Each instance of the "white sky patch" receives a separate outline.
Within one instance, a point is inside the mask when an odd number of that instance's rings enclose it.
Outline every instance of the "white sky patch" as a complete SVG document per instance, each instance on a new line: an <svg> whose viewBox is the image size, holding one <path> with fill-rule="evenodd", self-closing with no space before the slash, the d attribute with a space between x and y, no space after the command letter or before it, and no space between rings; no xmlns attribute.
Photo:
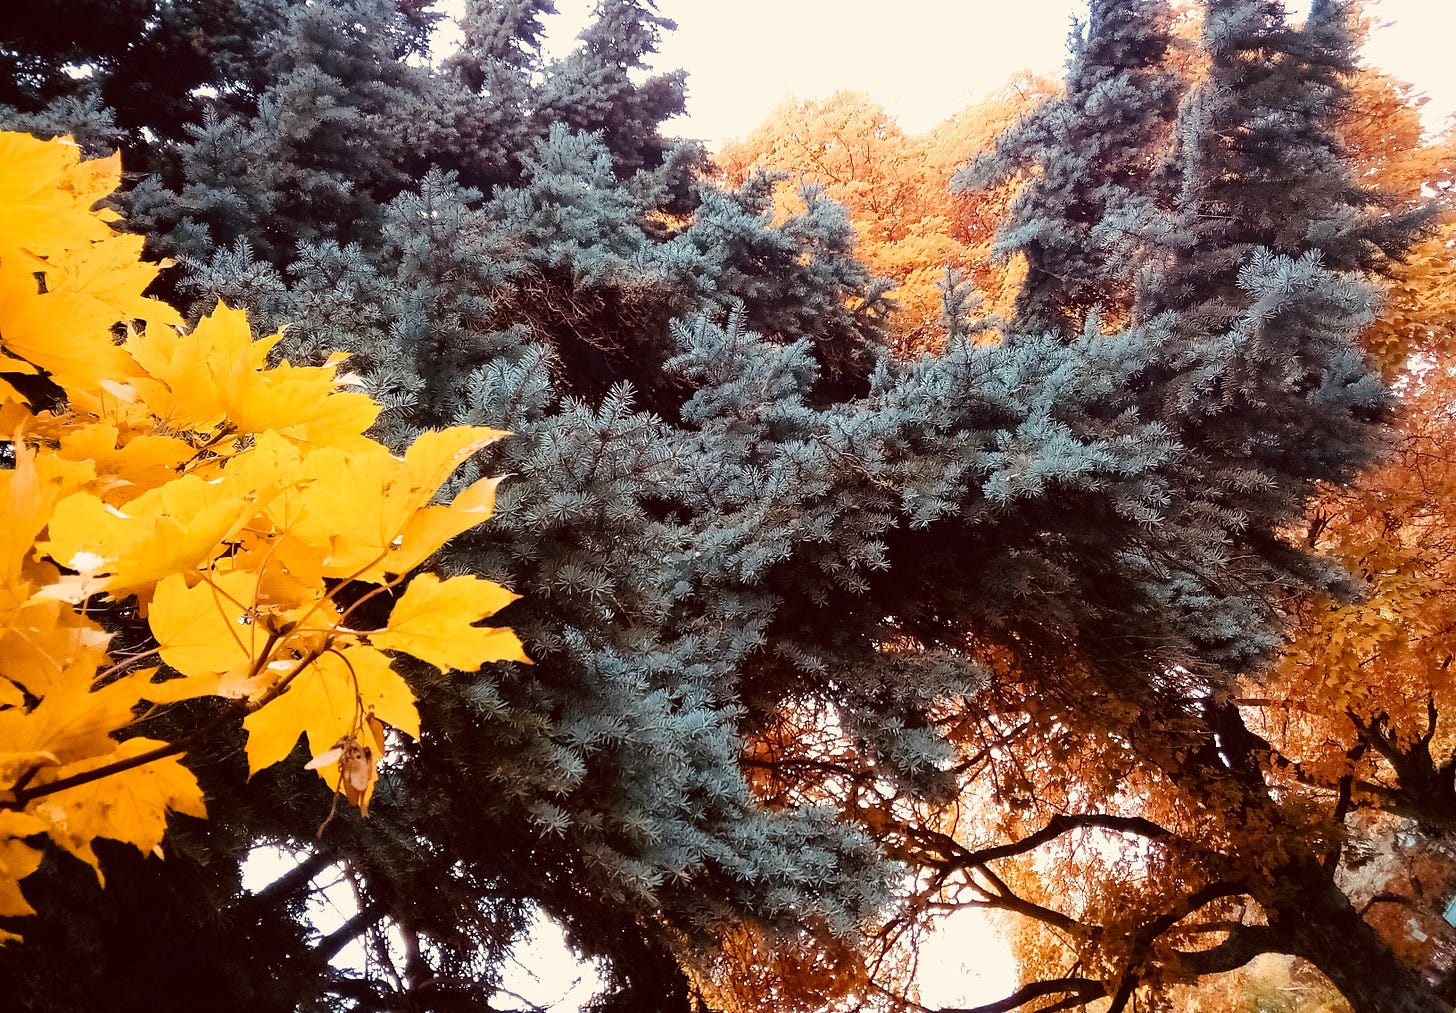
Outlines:
<svg viewBox="0 0 1456 1013"><path fill-rule="evenodd" d="M657 0L660 14L679 23L677 31L665 35L656 67L688 70L688 115L668 124L673 133L706 141L711 150L752 131L783 97L824 98L839 90L863 90L895 116L909 133L918 133L993 92L1022 69L1059 77L1066 58L1066 40L1073 18L1086 18L1087 0L1018 0L1010 4L956 0L898 0L893 6L872 0L736 0L731 5L695 0ZM1448 0L1377 0L1370 9L1378 25L1365 54L1368 61L1413 84L1431 98L1424 111L1428 127L1437 130L1456 109L1456 64L1450 59L1449 44L1456 35L1456 4ZM558 13L548 24L550 53L562 56L588 19L594 0L557 0Z"/></svg>
<svg viewBox="0 0 1456 1013"><path fill-rule="evenodd" d="M525 935L501 969L501 995L527 1006L560 1013L579 1011L606 983L592 963L579 960L568 948L563 933L556 924L538 912ZM352 889L338 867L327 867L315 876L305 907L308 924L323 937L339 929L360 910ZM242 865L242 881L245 889L255 894L295 868L301 859L286 849L270 845L255 846ZM331 962L338 968L367 972L372 968L371 956L358 938L344 946ZM403 967L403 942L390 929L391 959Z"/></svg>
<svg viewBox="0 0 1456 1013"><path fill-rule="evenodd" d="M579 1009L602 989L605 982L591 963L579 961L567 946L563 933L554 922L539 914L534 919L524 942L516 947L512 958L502 969L502 987L504 991L524 999L536 1006L563 1013Z"/></svg>
<svg viewBox="0 0 1456 1013"><path fill-rule="evenodd" d="M1017 967L1008 943L999 933L991 917L979 910L967 909L953 913L940 922L936 930L925 937L918 949L918 979L921 1003L931 1007L965 1007L994 1001L1011 995L1018 986Z"/></svg>

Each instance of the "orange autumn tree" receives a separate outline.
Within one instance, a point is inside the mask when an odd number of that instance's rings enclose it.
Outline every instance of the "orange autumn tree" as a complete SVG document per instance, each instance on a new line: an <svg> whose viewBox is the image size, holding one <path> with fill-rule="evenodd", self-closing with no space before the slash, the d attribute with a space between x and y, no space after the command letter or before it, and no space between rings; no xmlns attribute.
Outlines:
<svg viewBox="0 0 1456 1013"><path fill-rule="evenodd" d="M458 465L504 433L483 427L457 427L421 435L401 458L365 435L380 408L337 371L342 356L314 368L268 363L280 335L254 340L243 313L221 305L188 333L173 308L143 295L159 268L139 260L143 238L114 233L109 212L93 210L121 180L118 158L83 162L74 143L0 134L0 417L13 461L0 475L0 595L0 916L32 913L19 885L42 862L42 837L101 871L92 843L103 837L159 853L169 811L204 817L204 796L182 760L190 740L148 737L148 724L178 701L214 696L232 701L195 739L241 720L251 774L285 759L304 736L311 767L337 795L366 812L392 736L420 734L414 696L390 659L405 653L443 670L473 670L493 660L528 660L512 631L476 625L515 597L499 585L476 577L407 576L447 540L491 516L497 479L481 479L443 505L431 502ZM118 648L110 628L143 624L151 643ZM393 601L383 624L366 622L364 606Z"/></svg>
<svg viewBox="0 0 1456 1013"><path fill-rule="evenodd" d="M1456 936L1440 915L1456 892L1456 867L1449 836L1456 825L1456 704L1449 675L1452 630L1456 628L1456 428L1450 410L1456 384L1451 215L1448 210L1429 236L1390 269L1382 312L1361 335L1367 350L1385 369L1399 400L1390 459L1349 489L1329 489L1312 505L1304 541L1339 561L1357 581L1347 597L1292 601L1293 639L1274 670L1244 681L1229 731L1247 726L1246 755L1255 758L1281 803L1276 822L1259 830L1264 814L1239 812L1244 825L1205 823L1204 839L1264 832L1271 847L1293 835L1322 841L1341 868L1343 890L1399 957L1450 995L1456 976L1444 952ZM967 903L1022 904L1027 910L1080 909L1079 920L1021 919L1012 940L1026 983L1057 978L1097 951L1076 935L1094 923L1107 938L1136 940L1138 909L1118 882L1139 881L1144 889L1183 881L1192 895L1198 878L1148 862L1149 841L1103 831L1072 836L1030 855L1005 857L990 871L1004 882L967 896ZM1407 204L1450 191L1453 168L1451 137L1426 141L1412 90L1377 72L1364 69L1350 84L1354 101L1339 126L1360 174ZM1146 983L1163 990L1175 1009L1344 1011L1349 1007L1309 965L1284 958L1193 982L1187 968ZM1057 717L1037 719L1045 704L1026 700L1006 707L1025 712L1030 732L998 746L1007 758L996 776L1025 784L1027 805L1058 811L1088 789L1087 771L1125 768L1119 745L1092 739L1050 750L1037 739L1056 735ZM1187 801L1143 771L1129 770L1105 782L1156 826L1175 826L1193 816ZM1260 918L1258 908L1231 900L1206 905L1181 941L1193 954L1208 946L1198 938ZM1248 875L1260 856L1234 853L1223 876ZM1190 873L1211 857L1191 850L1183 860ZM1156 911L1160 900L1151 892L1138 902ZM987 839L1025 832L1009 825Z"/></svg>
<svg viewBox="0 0 1456 1013"><path fill-rule="evenodd" d="M1137 954L1138 937L1181 892L1209 902L1164 938L1187 953L1141 985L1176 1009L1341 1011L1349 1008L1323 977L1302 962L1273 958L1222 975L1199 976L1241 928L1265 915L1248 901L1199 890L1212 869L1227 882L1260 873L1259 841L1272 852L1302 838L1318 841L1340 868L1342 889L1401 961L1451 995L1456 979L1448 955L1456 934L1440 915L1456 891L1450 835L1456 825L1456 706L1449 674L1456 617L1456 428L1449 408L1456 390L1452 223L1449 211L1403 261L1391 264L1381 313L1361 337L1392 383L1399 403L1390 459L1349 489L1329 489L1312 505L1304 541L1340 562L1356 579L1346 597L1290 601L1294 638L1274 669L1247 680L1227 703L1227 755L1257 764L1280 809L1266 813L1239 808L1235 818L1209 819L1175 788L1132 763L1137 723L1125 739L1067 735L1071 718L1045 699L1005 699L997 710L1024 718L1004 740L968 742L967 751L983 758L979 775L1014 789L1027 813L1075 810L1081 796L1116 798L1147 821L1144 837L1133 826L1090 828L981 867L964 855L996 852L996 841L1036 831L1036 820L958 821L942 843L981 878L949 898L932 875L923 896L939 904L985 905L1029 914L1015 923L1012 940L1025 983L1097 977ZM1363 69L1351 83L1353 101L1339 128L1359 174L1407 205L1451 190L1452 138L1425 140L1412 90L1377 72ZM1197 832L1164 840L1154 830L1202 819ZM1185 850L1174 863L1151 861L1154 847ZM1211 844L1226 835L1239 846L1220 856Z"/></svg>
<svg viewBox="0 0 1456 1013"><path fill-rule="evenodd" d="M997 222L1014 187L999 187L985 194L952 195L949 182L967 155L986 146L1021 114L1054 90L1052 84L1024 74L984 101L953 116L922 135L907 134L883 108L862 92L840 92L825 100L784 100L749 137L726 144L715 160L725 179L738 186L757 168L782 173L776 197L782 213L802 210L801 185L821 186L828 197L844 205L856 231L857 253L876 273L898 283L892 295L900 307L891 324L891 342L902 355L932 349L941 341L942 285L947 266L963 271L996 309L1004 292L1014 291L1015 277L990 263L990 246Z"/></svg>
<svg viewBox="0 0 1456 1013"><path fill-rule="evenodd" d="M1456 443L1450 408L1453 396L1452 233L1449 218L1389 269L1384 310L1361 338L1392 380L1401 405L1394 458L1352 490L1331 490L1313 508L1307 543L1335 557L1369 586L1353 599L1281 602L1301 624L1277 671L1209 695L1203 714L1087 698L1084 675L1073 666L1038 672L1027 658L1006 657L978 707L941 715L962 741L957 808L922 810L830 747L802 748L803 734L750 744L745 767L770 781L771 793L834 801L871 827L891 851L922 870L920 885L881 936L890 959L861 961L873 978L845 983L837 1008L856 1008L866 995L923 1002L894 959L894 941L953 909L988 908L1019 916L1013 938L1024 982L1014 997L977 1010L1125 1007L1143 1000L1156 1009L1278 1009L1276 995L1307 1011L1348 1009L1316 971L1278 959L1241 967L1261 949L1289 945L1273 924L1292 920L1271 901L1313 909L1296 874L1315 866L1288 861L1302 850L1318 857L1362 916L1403 965L1451 994L1456 975L1431 954L1454 941L1439 913L1456 892L1456 866L1442 838L1456 823L1456 735L1450 677L1456 547L1451 511ZM1368 70L1351 81L1354 101L1339 129L1358 178L1387 192L1394 215L1451 186L1451 142L1425 143L1409 89ZM1416 844L1391 844L1396 818L1417 821ZM1201 693L1204 674L1190 669L1182 692Z"/></svg>

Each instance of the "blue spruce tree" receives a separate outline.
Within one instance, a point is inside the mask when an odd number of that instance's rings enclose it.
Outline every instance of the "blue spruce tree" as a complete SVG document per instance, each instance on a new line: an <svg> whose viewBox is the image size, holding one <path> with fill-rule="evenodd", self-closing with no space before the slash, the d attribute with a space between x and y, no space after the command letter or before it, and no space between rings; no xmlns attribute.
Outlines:
<svg viewBox="0 0 1456 1013"><path fill-rule="evenodd" d="M1159 152L1164 149L1184 83L1168 63L1172 14L1164 0L1092 0L1086 24L1073 31L1064 92L1037 107L997 139L993 149L979 155L953 179L952 189L986 190L1022 174L1026 177L997 233L993 253L1004 259L1020 252L1026 259L1026 277L1018 292L1010 324L1012 334L1062 333L1069 337L1080 333L1095 306L1105 327L1126 321L1132 300L1128 272L1163 221L1164 189L1157 173Z"/></svg>

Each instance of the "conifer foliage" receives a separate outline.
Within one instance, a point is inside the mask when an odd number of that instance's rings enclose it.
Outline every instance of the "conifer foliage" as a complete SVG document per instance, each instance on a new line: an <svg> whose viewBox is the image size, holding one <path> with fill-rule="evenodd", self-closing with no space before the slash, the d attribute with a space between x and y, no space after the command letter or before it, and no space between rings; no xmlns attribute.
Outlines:
<svg viewBox="0 0 1456 1013"><path fill-rule="evenodd" d="M609 977L597 1009L681 1010L726 1000L733 952L763 953L815 983L765 982L771 1004L880 997L867 932L911 875L910 915L963 895L1063 930L1080 971L1032 982L1001 1008L1132 998L1280 947L1316 962L1363 1012L1438 1008L1334 885L1330 845L1262 781L1260 741L1228 699L1278 648L1289 596L1340 581L1288 533L1318 482L1344 481L1374 458L1389 399L1357 343L1377 300L1366 273L1400 254L1422 219L1353 184L1330 128L1350 50L1340 5L1321 4L1301 28L1263 0L1211 0L1200 44L1205 78L1181 100L1166 9L1152 0L1099 1L1075 47L1067 90L972 166L971 183L1028 179L999 243L1029 266L1009 322L971 320L960 287L942 346L908 363L886 353L887 290L856 257L850 217L812 187L783 215L765 172L726 190L700 178L701 151L663 137L662 122L682 107L682 76L646 74L665 21L650 2L608 0L565 60L543 56L541 0L467 3L460 51L435 68L417 57L426 7L378 0L257 1L215 39L205 11L160 2L138 31L189 21L208 42L195 74L123 85L110 47L85 58L45 37L4 40L28 73L11 118L33 128L65 121L127 147L140 178L121 200L131 225L180 266L159 283L202 316L220 297L275 328L301 382L333 383L329 349L344 348L381 410L358 422L403 455L351 454L312 494L332 521L400 468L419 522L368 542L376 554L312 567L349 631L422 660L402 668L419 716L377 782L367 823L345 812L322 830L288 764L243 783L236 739L197 740L188 761L209 794L209 837L176 833L166 873L122 862L94 918L77 918L79 887L64 867L32 874L47 896L25 942L0 951L0 973L82 1008L135 982L150 1008L191 1000L205 976L237 983L212 1008L476 1009L498 1000L499 965L533 909L549 913ZM1008 862L1090 832L1134 835L1148 889L1119 891L1114 867L1097 887L1060 898ZM424 628L451 587L506 606L490 581L521 593L504 614L533 661L480 666L481 628L443 638ZM315 880L328 873L352 885L358 911L326 934L307 917ZM356 599L330 580L396 576L451 536L433 578ZM299 868L254 892L241 888L240 861L258 843L292 853ZM503 472L493 525L462 531L463 515L486 507ZM161 659L180 671L205 650L172 640ZM155 97L155 129L145 102L109 109L118 94ZM84 58L89 78L53 72ZM83 973L59 954L94 953ZM174 735L201 727L183 707ZM1217 930L1180 925L1195 911Z"/></svg>
<svg viewBox="0 0 1456 1013"><path fill-rule="evenodd" d="M1162 0L1093 0L1087 20L1073 35L1064 92L1046 101L999 136L991 149L978 154L952 182L959 191L980 191L1026 174L998 234L992 253L1005 260L1018 253L1025 256L1027 276L1014 309L1013 332L1080 332L1094 305L1109 323L1126 318L1132 299L1127 268L1166 223L1160 214L1160 164L1184 81L1171 60L1173 12Z"/></svg>

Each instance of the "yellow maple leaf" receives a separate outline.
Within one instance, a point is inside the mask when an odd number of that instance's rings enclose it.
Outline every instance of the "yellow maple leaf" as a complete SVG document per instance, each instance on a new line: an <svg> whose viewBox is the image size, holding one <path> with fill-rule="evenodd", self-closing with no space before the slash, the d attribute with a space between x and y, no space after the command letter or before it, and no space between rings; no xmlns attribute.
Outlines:
<svg viewBox="0 0 1456 1013"><path fill-rule="evenodd" d="M391 493L408 496L417 508L426 504L445 481L466 460L484 447L509 435L506 431L479 426L458 426L440 430L428 431L419 435L405 452L406 483Z"/></svg>
<svg viewBox="0 0 1456 1013"><path fill-rule="evenodd" d="M41 599L27 601L15 608L0 610L0 675L37 697L45 697L53 688L78 678L89 679L91 673L108 664L107 652L110 636L93 621L59 601Z"/></svg>
<svg viewBox="0 0 1456 1013"><path fill-rule="evenodd" d="M183 334L168 328L151 328L130 336L124 349L146 374L134 382L140 398L155 415L177 429L206 431L220 424L228 414L220 381L234 375L264 369L270 349L281 339L281 334L254 341L244 313L219 302L213 313L203 317L192 331Z"/></svg>
<svg viewBox="0 0 1456 1013"><path fill-rule="evenodd" d="M202 676L252 670L269 640L259 617L257 599L259 576L254 572L243 570L214 574L190 587L181 574L172 574L159 582L148 611L148 620L164 661L185 676Z"/></svg>
<svg viewBox="0 0 1456 1013"><path fill-rule="evenodd" d="M161 846L168 813L174 811L201 818L207 816L203 796L193 774L174 756L168 756L41 797L26 810L45 823L46 832L56 844L92 866L103 886L105 881L91 843L99 836L131 844L147 855ZM117 744L115 750L51 770L41 784L80 774L143 755L167 743L144 738L133 738Z"/></svg>
<svg viewBox="0 0 1456 1013"><path fill-rule="evenodd" d="M138 374L134 360L113 342L110 327L144 313L159 323L181 321L174 311L157 301L143 299L140 293L157 274L154 264L131 272L124 283L126 292L86 290L78 287L92 283L92 269L86 257L109 262L112 256L126 256L141 237L117 237L127 248L113 252L111 241L97 244L84 254L77 253L59 262L10 259L0 260L0 333L5 351L49 372L64 387L97 388L104 379L114 381ZM44 292L36 273L44 275Z"/></svg>
<svg viewBox="0 0 1456 1013"><path fill-rule="evenodd" d="M120 159L94 160L84 171L77 171L81 153L78 145L68 140L47 142L20 132L0 132L0 258L9 255L13 249L27 247L43 252L103 239L112 233L108 225L89 210L96 200L120 184Z"/></svg>
<svg viewBox="0 0 1456 1013"><path fill-rule="evenodd" d="M15 388L0 381L0 432L14 435L17 467L0 471L0 794L26 810L0 810L0 915L30 912L17 884L37 866L40 852L24 840L41 832L94 867L97 836L129 842L144 852L159 848L169 811L206 815L196 782L173 754L130 768L124 764L163 745L146 739L117 740L143 706L214 694L251 699L256 710L246 718L250 770L279 761L306 735L314 769L366 813L391 726L417 737L420 725L412 692L365 633L348 629L332 594L344 578L377 582L415 567L450 538L490 516L498 479L481 479L446 504L431 505L440 487L467 457L504 433L479 426L425 434L400 458L364 435L380 408L336 372L343 355L318 366L267 365L281 334L254 339L243 313L221 305L188 334L174 309L143 295L162 265L141 263L141 238L112 231L116 215L93 207L120 182L117 159L82 162L75 144L0 134L0 372L47 373L66 393L65 408L36 414ZM476 578L444 585L433 578L402 596L392 627L377 634L443 666L499 657L526 659L514 634L471 626L513 596ZM111 663L108 634L85 614L84 603L99 592L126 599L150 623L158 653L181 677L153 683L154 672ZM130 329L124 346L112 338L118 322ZM75 776L95 779L34 794Z"/></svg>
<svg viewBox="0 0 1456 1013"><path fill-rule="evenodd" d="M117 509L90 493L76 493L58 502L49 525L49 537L39 548L62 566L78 570L77 559L101 560L91 567L91 582L68 581L50 595L73 601L100 591L125 592L148 587L170 574L192 572L220 551L220 543L234 535L259 512L260 505L279 490L274 486L244 488L224 474L223 480L210 481L190 474L149 490Z"/></svg>
<svg viewBox="0 0 1456 1013"><path fill-rule="evenodd" d="M412 569L419 561L440 546L427 542L424 527L416 532L409 552L404 552L404 534L419 512L426 508L448 476L470 456L507 433L485 427L454 427L422 434L406 452L403 461L385 451L347 453L330 448L318 451L317 465L322 477L303 493L307 517L291 530L315 544L328 545L324 573L330 577L350 577L372 581ZM476 482L460 515L483 521L489 512L480 507L488 500L484 486ZM449 524L436 526L437 532L447 529Z"/></svg>
<svg viewBox="0 0 1456 1013"><path fill-rule="evenodd" d="M447 505L428 506L418 511L406 524L401 534L398 547L389 555L390 572L407 572L419 566L453 537L488 520L493 515L497 486L507 476L484 477L463 490Z"/></svg>
<svg viewBox="0 0 1456 1013"><path fill-rule="evenodd" d="M371 643L382 649L402 651L445 670L455 669L473 672L487 662L506 660L530 663L518 638L510 629L477 627L473 625L519 597L494 582L473 576L459 576L443 581L428 572L414 578L392 610L387 628L370 634Z"/></svg>
<svg viewBox="0 0 1456 1013"><path fill-rule="evenodd" d="M225 423L238 434L273 432L303 443L356 449L366 442L362 434L374 423L381 409L368 395L339 390L334 359L322 366L297 367L285 362L267 369L268 354L282 337L282 332L254 340L244 312L220 302L212 313L202 318L192 332L182 334L153 327L129 340L125 348L148 375L133 382L139 396L156 415L178 429L210 430Z"/></svg>
<svg viewBox="0 0 1456 1013"><path fill-rule="evenodd" d="M184 440L171 436L152 434L124 435L116 425L108 423L70 425L59 439L58 455L65 460L88 464L96 473L91 489L107 502L117 506L146 489L157 487L176 478L181 467L196 455L194 448Z"/></svg>
<svg viewBox="0 0 1456 1013"><path fill-rule="evenodd" d="M91 756L110 752L116 746L111 733L130 724L134 708L147 694L151 672L133 672L93 689L97 668L93 661L84 661L66 666L48 686L37 704L29 710L14 708L0 710L0 753L50 754L61 765L80 762Z"/></svg>
<svg viewBox="0 0 1456 1013"><path fill-rule="evenodd" d="M117 233L66 252L47 256L45 275L47 291L63 292L77 300L107 331L114 323L135 319L145 320L150 325L180 327L186 322L171 305L143 294L154 281L162 264L141 260L145 239L142 235Z"/></svg>
<svg viewBox="0 0 1456 1013"><path fill-rule="evenodd" d="M419 721L413 694L384 654L366 645L348 644L324 653L295 677L284 692L245 718L250 774L287 758L301 735L307 735L311 757L323 754L344 738L364 743L367 718L370 714L413 737L419 736ZM328 769L319 771L328 780Z"/></svg>
<svg viewBox="0 0 1456 1013"><path fill-rule="evenodd" d="M0 810L0 916L16 916L34 914L34 909L24 898L19 888L19 881L34 872L43 857L40 850L23 842L23 838L46 832L46 824L34 816L23 812ZM0 942L20 937L4 932L0 937Z"/></svg>
<svg viewBox="0 0 1456 1013"><path fill-rule="evenodd" d="M16 462L11 470L0 470L0 584L12 589L21 583L23 566L31 555L36 537L45 527L62 489L62 476L51 468L44 476L36 460L37 453L20 440L14 442Z"/></svg>
<svg viewBox="0 0 1456 1013"><path fill-rule="evenodd" d="M338 390L333 367L298 367L283 363L267 371L235 371L229 376L220 378L220 386L229 417L240 432L273 431L305 443L357 450L367 442L362 435L377 419L381 408L366 394Z"/></svg>

